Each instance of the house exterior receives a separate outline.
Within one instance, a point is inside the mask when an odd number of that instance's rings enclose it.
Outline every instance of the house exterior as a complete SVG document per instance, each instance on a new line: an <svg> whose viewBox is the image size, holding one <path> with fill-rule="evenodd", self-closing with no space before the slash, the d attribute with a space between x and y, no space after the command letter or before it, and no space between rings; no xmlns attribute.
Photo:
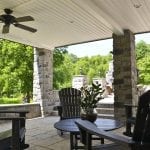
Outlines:
<svg viewBox="0 0 150 150"><path fill-rule="evenodd" d="M73 89L74 88L79 89L84 86L88 84L88 80L86 75L75 75L74 77L73 75L72 84Z"/></svg>

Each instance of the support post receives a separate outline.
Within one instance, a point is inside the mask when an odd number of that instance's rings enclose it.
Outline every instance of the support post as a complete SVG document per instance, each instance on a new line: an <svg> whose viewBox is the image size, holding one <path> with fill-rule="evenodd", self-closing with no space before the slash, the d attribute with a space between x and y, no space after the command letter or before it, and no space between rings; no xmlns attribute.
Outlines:
<svg viewBox="0 0 150 150"><path fill-rule="evenodd" d="M129 30L124 30L124 35L121 35L121 36L113 34L113 56L114 74L113 72L114 80L114 104L115 110L114 108L115 117L119 119L124 118L125 116L125 110L124 105L125 103L132 104L136 104L138 99L137 88L137 72L136 61L135 42L135 38L133 33Z"/></svg>
<svg viewBox="0 0 150 150"><path fill-rule="evenodd" d="M34 66L33 83L33 101L39 103L40 103L41 107L42 116L46 116L51 114L53 107L54 102L53 87L53 51L45 49L39 48L34 48Z"/></svg>

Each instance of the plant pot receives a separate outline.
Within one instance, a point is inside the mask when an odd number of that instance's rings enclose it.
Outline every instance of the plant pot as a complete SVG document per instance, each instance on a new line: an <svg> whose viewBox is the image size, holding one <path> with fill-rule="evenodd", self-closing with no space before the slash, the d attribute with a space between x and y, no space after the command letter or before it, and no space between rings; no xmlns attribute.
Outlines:
<svg viewBox="0 0 150 150"><path fill-rule="evenodd" d="M81 112L81 119L90 121L91 122L95 122L97 118L97 111L96 113L93 109L93 111L87 112L87 113L84 111Z"/></svg>

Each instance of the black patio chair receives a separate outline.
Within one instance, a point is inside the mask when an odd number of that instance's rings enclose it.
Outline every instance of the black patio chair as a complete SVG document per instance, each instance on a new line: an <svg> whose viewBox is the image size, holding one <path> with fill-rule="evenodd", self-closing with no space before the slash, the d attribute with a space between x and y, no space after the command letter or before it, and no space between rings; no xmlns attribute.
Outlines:
<svg viewBox="0 0 150 150"><path fill-rule="evenodd" d="M67 88L62 88L59 92L60 105L56 107L58 111L58 115L60 116L60 120L67 119L78 118L80 117L81 107L80 109L81 95L81 91L77 89L69 87ZM60 131L60 134L63 135L63 131Z"/></svg>
<svg viewBox="0 0 150 150"><path fill-rule="evenodd" d="M28 113L28 111L22 111L24 110L18 111L12 111L4 110L0 110L0 113L6 114L11 113L11 115L9 118L8 116L4 117L0 117L0 120L7 121L11 121L12 123L12 128L10 130L2 131L0 134L0 149L3 150L23 150L29 147L29 144L25 144L25 134L26 130L25 127L26 113ZM18 114L20 115L17 115Z"/></svg>
<svg viewBox="0 0 150 150"><path fill-rule="evenodd" d="M57 106L59 117L60 115L60 120L65 119L78 118L80 117L81 107L80 109L81 95L81 91L77 89L73 88L64 88L59 91L60 106Z"/></svg>
<svg viewBox="0 0 150 150"><path fill-rule="evenodd" d="M150 90L141 95L139 99L138 106L135 123L133 133L132 138L131 138L124 136L119 135L114 133L112 133L98 129L93 123L86 121L83 120L79 121L76 122L81 132L79 133L83 134L83 133L85 134L80 137L84 136L86 137L86 141L82 141L82 137L81 140L81 142L86 145L85 146L87 150L95 149L106 150L125 150L129 149L134 150L149 150L150 148ZM108 144L100 145L97 147L92 147L91 142L92 140L91 135L93 135L93 134L115 142L114 144Z"/></svg>

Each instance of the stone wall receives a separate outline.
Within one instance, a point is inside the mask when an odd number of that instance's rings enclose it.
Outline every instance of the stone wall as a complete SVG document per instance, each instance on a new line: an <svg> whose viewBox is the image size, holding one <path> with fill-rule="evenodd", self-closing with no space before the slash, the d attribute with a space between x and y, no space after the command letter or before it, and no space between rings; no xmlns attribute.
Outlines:
<svg viewBox="0 0 150 150"><path fill-rule="evenodd" d="M0 105L0 110L28 110L29 112L27 115L27 119L29 119L39 117L41 116L41 109L40 104L6 104L8 105L4 104L6 105ZM14 116L14 114L5 114L1 113L0 116L0 117L4 116L2 117L10 116Z"/></svg>
<svg viewBox="0 0 150 150"><path fill-rule="evenodd" d="M120 118L124 117L125 116L124 109L124 104L126 103L133 104L137 103L137 70L136 66L135 49L135 39L134 35L131 31L127 30L125 30L123 36L113 35L113 55L114 75L113 73L114 79L114 105L115 109L114 114L115 112L115 117Z"/></svg>
<svg viewBox="0 0 150 150"><path fill-rule="evenodd" d="M53 52L49 50L46 49L36 48L34 50L34 63L33 86L33 101L36 102L40 103L41 107L42 115L45 116L51 113L53 108L53 106L55 103L53 87Z"/></svg>

